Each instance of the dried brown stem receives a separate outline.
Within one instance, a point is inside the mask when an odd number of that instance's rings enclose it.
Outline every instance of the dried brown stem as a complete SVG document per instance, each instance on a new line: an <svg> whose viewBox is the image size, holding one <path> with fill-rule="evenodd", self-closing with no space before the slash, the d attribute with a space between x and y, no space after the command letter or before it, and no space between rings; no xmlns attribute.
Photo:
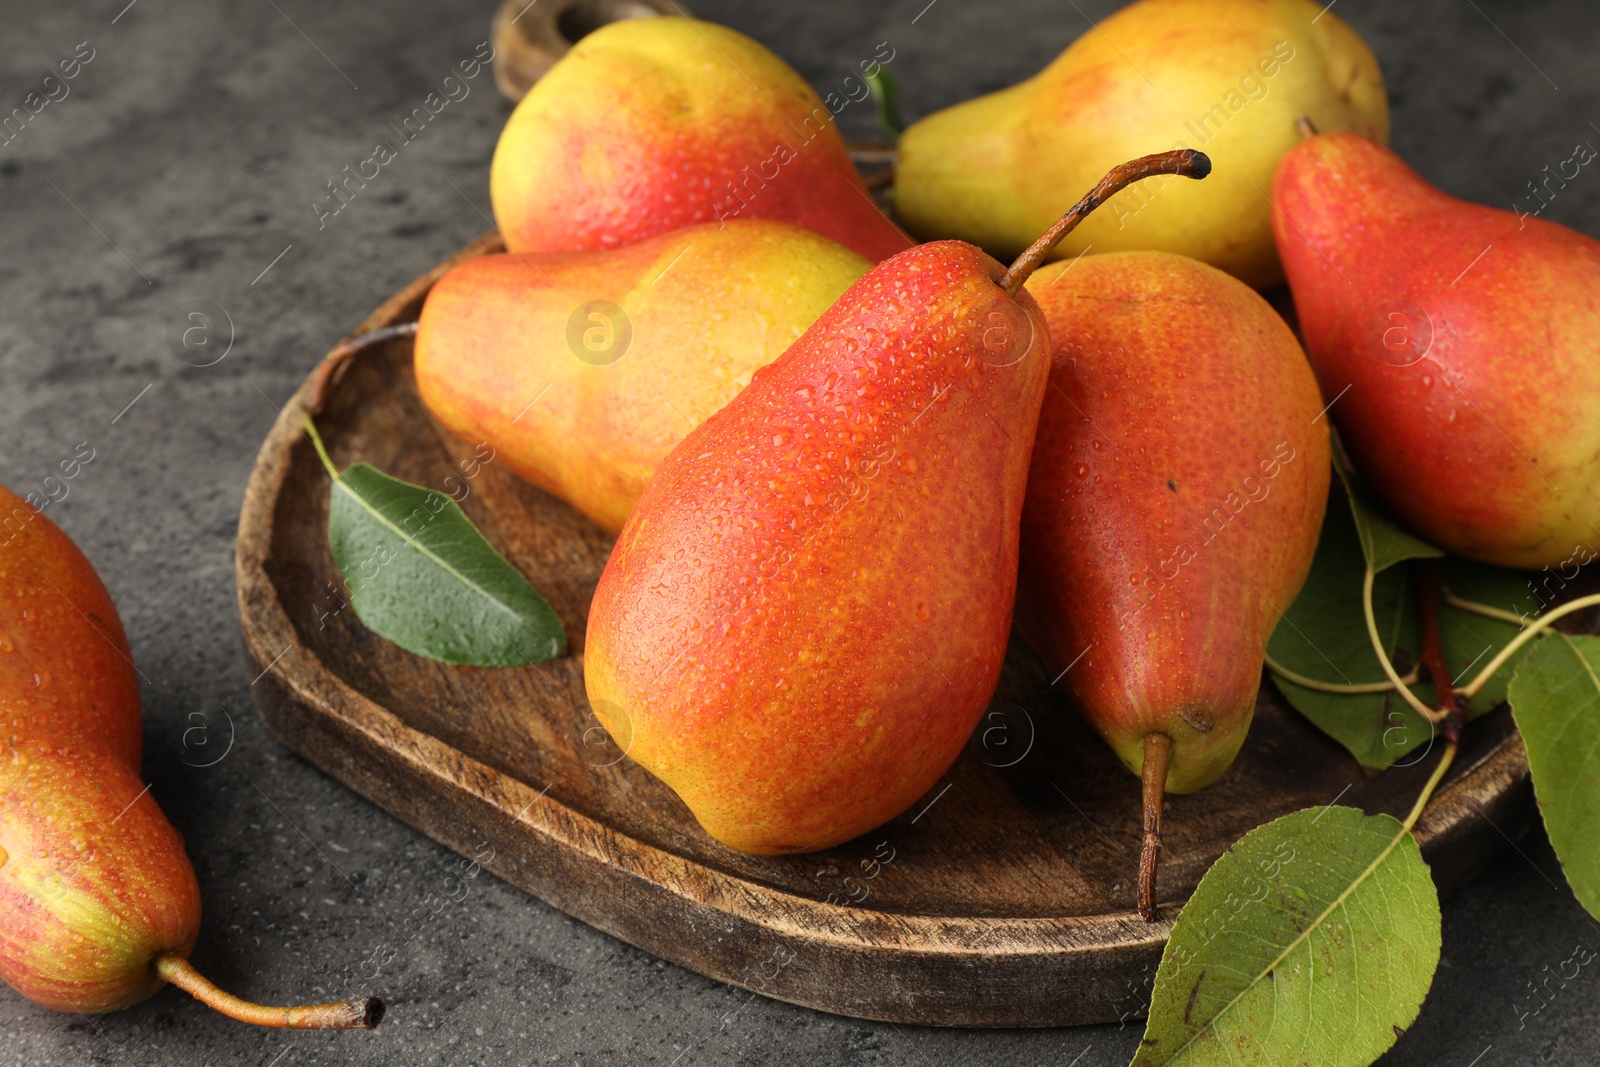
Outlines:
<svg viewBox="0 0 1600 1067"><path fill-rule="evenodd" d="M321 414L335 375L353 356L371 345L402 337L413 337L417 334L419 322L408 322L385 327L356 337L342 343L330 351L314 372L312 384L307 397L306 406L313 416Z"/></svg>
<svg viewBox="0 0 1600 1067"><path fill-rule="evenodd" d="M1171 736L1161 733L1151 733L1144 737L1142 780L1143 804L1143 838L1139 865L1137 907L1142 919L1153 922L1158 918L1155 896L1158 862L1162 840L1161 829L1163 800L1172 744Z"/></svg>
<svg viewBox="0 0 1600 1067"><path fill-rule="evenodd" d="M386 1007L378 997L368 997L347 1001L289 1007L268 1007L243 1000L218 988L202 975L184 958L172 953L164 953L155 960L155 967L162 978L188 993L204 1004L235 1020L263 1027L303 1029L374 1029L382 1019Z"/></svg>
<svg viewBox="0 0 1600 1067"><path fill-rule="evenodd" d="M1092 189L1027 249L1002 275L998 284L1013 297L1060 241L1102 203L1131 183L1160 174L1176 175L1198 180L1210 173L1212 161L1203 153L1190 149L1181 149L1144 156L1115 167Z"/></svg>

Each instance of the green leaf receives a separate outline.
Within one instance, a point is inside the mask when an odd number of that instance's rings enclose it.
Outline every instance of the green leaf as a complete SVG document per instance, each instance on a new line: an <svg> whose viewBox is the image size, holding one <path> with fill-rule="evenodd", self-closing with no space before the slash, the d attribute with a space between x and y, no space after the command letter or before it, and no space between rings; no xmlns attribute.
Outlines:
<svg viewBox="0 0 1600 1067"><path fill-rule="evenodd" d="M1386 680L1366 630L1360 594L1368 560L1359 524L1359 504L1347 510L1330 499L1316 555L1306 584L1273 633L1267 652L1274 662L1298 674L1332 685L1381 683ZM1371 694L1331 693L1298 685L1273 673L1273 683L1291 705L1344 746L1365 767L1382 770L1431 745L1438 732L1393 691ZM1464 684L1519 632L1517 624L1441 604L1439 614L1441 647L1454 682ZM1413 568L1390 566L1375 576L1374 613L1390 659L1403 674L1419 660L1420 632ZM1518 614L1536 615L1538 604L1521 573L1449 557L1429 563L1457 596ZM1467 706L1469 719L1487 713L1504 701L1510 671L1503 668ZM1437 693L1428 681L1420 681L1410 686L1420 699L1432 704ZM1336 485L1331 494L1345 495Z"/></svg>
<svg viewBox="0 0 1600 1067"><path fill-rule="evenodd" d="M1525 743L1536 797L1548 835L1576 897L1592 916L1600 919L1600 850L1594 846L1600 835L1600 705L1600 638L1559 633L1536 640L1512 678L1509 698L1516 723Z"/></svg>
<svg viewBox="0 0 1600 1067"><path fill-rule="evenodd" d="M1366 630L1361 594L1366 565L1355 520L1336 498L1330 500L1312 568L1302 591L1279 622L1269 642L1268 653L1275 662L1305 677L1340 685L1384 682L1386 678ZM1370 694L1334 694L1297 685L1273 674L1273 682L1286 699L1314 724L1345 746L1364 767L1384 769L1431 741L1436 731L1394 691ZM1403 673L1418 659L1420 632L1409 569L1380 572L1374 583L1374 610L1388 655ZM1424 701L1432 701L1435 691L1425 682L1411 687ZM1330 493L1344 495L1337 486Z"/></svg>
<svg viewBox="0 0 1600 1067"><path fill-rule="evenodd" d="M1355 473L1342 459L1340 448L1334 448L1334 468L1347 493L1350 509L1359 533L1360 542L1367 566L1379 574L1398 563L1410 559L1444 557L1446 553L1408 532L1395 521L1368 492Z"/></svg>
<svg viewBox="0 0 1600 1067"><path fill-rule="evenodd" d="M415 654L455 664L481 666L516 666L557 657L566 651L565 631L553 610L521 573L496 552L453 500L443 495L391 477L362 462L337 472L312 426L313 442L331 476L329 530L332 553L344 576L354 610L365 626Z"/></svg>
<svg viewBox="0 0 1600 1067"><path fill-rule="evenodd" d="M879 65L876 71L863 76L875 103L878 124L889 136L898 138L904 130L905 124L900 114L897 82L893 75L885 68Z"/></svg>
<svg viewBox="0 0 1600 1067"><path fill-rule="evenodd" d="M1440 636L1446 664L1456 685L1466 685L1522 629L1519 625L1447 605L1440 607ZM1451 557L1435 565L1443 583L1455 596L1526 617L1530 621L1538 617L1540 606L1523 573L1458 559ZM1526 649L1511 658L1467 705L1468 719L1485 714L1506 701L1507 689L1515 668L1529 653Z"/></svg>
<svg viewBox="0 0 1600 1067"><path fill-rule="evenodd" d="M1158 969L1146 1031L1132 1067L1291 1065L1368 1065L1377 1059L1416 1018L1441 954L1441 923L1437 892L1413 836L1390 815L1368 816L1355 808L1332 806L1293 813L1249 832L1206 873L1175 924Z"/></svg>

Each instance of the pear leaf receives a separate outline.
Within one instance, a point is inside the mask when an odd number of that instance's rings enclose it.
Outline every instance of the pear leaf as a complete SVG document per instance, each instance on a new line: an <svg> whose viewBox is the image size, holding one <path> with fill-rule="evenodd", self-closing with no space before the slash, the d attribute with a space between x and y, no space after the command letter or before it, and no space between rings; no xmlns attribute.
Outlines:
<svg viewBox="0 0 1600 1067"><path fill-rule="evenodd" d="M1441 950L1441 920L1437 892L1414 838L1396 819L1341 806L1298 811L1250 831L1209 869L1177 919L1158 967L1145 1034L1132 1067L1317 1064L1364 1067L1379 1058L1415 1019L1432 981Z"/></svg>
<svg viewBox="0 0 1600 1067"><path fill-rule="evenodd" d="M1348 496L1349 508L1356 524L1366 565L1379 574L1400 562L1410 559L1444 557L1445 552L1413 535L1398 524L1369 493L1355 472L1342 457L1342 448L1336 447L1334 451L1334 468Z"/></svg>
<svg viewBox="0 0 1600 1067"><path fill-rule="evenodd" d="M1366 565L1358 530L1350 511L1330 500L1314 560L1304 587L1276 627L1268 645L1268 655L1277 664L1306 677L1337 685L1382 683L1387 680L1367 633L1361 593ZM1437 731L1394 691L1361 694L1331 693L1295 684L1273 673L1272 680L1288 702L1320 729L1344 745L1365 768L1385 769L1431 741ZM1418 660L1420 629L1408 568L1381 572L1374 581L1374 611L1387 653L1402 673ZM1432 702L1434 691L1426 682L1412 687L1421 699Z"/></svg>
<svg viewBox="0 0 1600 1067"><path fill-rule="evenodd" d="M329 533L333 556L342 573L356 614L368 628L415 654L463 666L516 666L557 657L566 649L565 629L551 607L522 574L493 549L452 498L391 477L362 462L338 472L312 426L313 442L331 477Z"/></svg>
<svg viewBox="0 0 1600 1067"><path fill-rule="evenodd" d="M862 75L875 102L877 123L890 137L898 138L906 127L900 112L897 79L886 69L879 65L875 71Z"/></svg>
<svg viewBox="0 0 1600 1067"><path fill-rule="evenodd" d="M1456 685L1465 685L1521 630L1523 625L1446 605L1440 606L1440 638L1446 664ZM1530 622L1538 617L1540 605L1523 573L1450 557L1434 565L1447 589L1458 597L1520 616ZM1487 713L1507 701L1507 689L1515 669L1531 650L1531 644L1504 664L1467 705L1468 719Z"/></svg>
<svg viewBox="0 0 1600 1067"><path fill-rule="evenodd" d="M1273 662L1303 676L1334 685L1381 683L1386 681L1367 632L1361 598L1366 560L1357 514L1330 501L1314 561L1305 585L1274 631L1267 650ZM1292 706L1349 750L1364 767L1377 770L1419 759L1429 751L1438 731L1393 691L1360 694L1324 692L1272 674L1273 683ZM1439 605L1440 644L1454 683L1464 684L1521 630L1519 624L1444 604ZM1375 576L1373 597L1374 613L1390 660L1403 674L1418 662L1420 651L1420 628L1412 568L1391 566ZM1433 563L1445 586L1459 597L1531 619L1537 615L1537 601L1520 573L1449 557ZM1503 704L1511 668L1526 653L1513 657L1466 706L1469 720ZM1422 701L1432 704L1437 694L1429 681L1419 680L1409 686Z"/></svg>
<svg viewBox="0 0 1600 1067"><path fill-rule="evenodd" d="M1600 761L1594 757L1600 749L1600 638L1556 633L1533 642L1534 647L1517 668L1508 691L1514 719L1526 745L1535 795L1547 832L1574 894L1590 914L1600 920L1600 850L1594 847L1600 832Z"/></svg>

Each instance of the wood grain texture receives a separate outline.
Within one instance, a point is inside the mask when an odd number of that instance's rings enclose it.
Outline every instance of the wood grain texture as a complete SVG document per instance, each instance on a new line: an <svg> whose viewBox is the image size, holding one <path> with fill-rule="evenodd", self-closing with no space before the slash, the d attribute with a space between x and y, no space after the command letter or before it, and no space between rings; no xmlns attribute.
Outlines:
<svg viewBox="0 0 1600 1067"><path fill-rule="evenodd" d="M265 440L248 487L239 526L237 573L244 646L262 719L284 744L412 826L477 860L500 877L599 929L690 969L781 999L841 1014L906 1023L971 1026L1047 1026L1124 1020L1141 1016L1170 920L1214 858L1252 827L1293 810L1335 802L1403 816L1437 757L1369 778L1342 749L1295 714L1265 684L1250 737L1234 767L1211 788L1169 799L1161 884L1164 921L1147 925L1132 911L1140 829L1139 784L1070 709L1035 656L1014 639L990 715L943 782L906 813L866 837L820 854L758 858L731 853L707 837L672 793L624 756L588 711L581 672L588 604L611 540L581 516L490 462L472 480L463 507L487 537L543 591L568 629L568 657L519 669L459 668L416 658L365 629L349 609L327 539L328 481L300 427L304 385ZM364 460L395 476L440 490L473 450L435 425L415 393L408 340L363 350L337 376L318 424L338 465ZM1417 828L1424 854L1445 893L1471 877L1529 825L1533 810L1524 749L1504 708L1469 728L1459 761ZM411 320L445 263L394 296L354 332ZM449 261L501 250L489 235Z"/></svg>

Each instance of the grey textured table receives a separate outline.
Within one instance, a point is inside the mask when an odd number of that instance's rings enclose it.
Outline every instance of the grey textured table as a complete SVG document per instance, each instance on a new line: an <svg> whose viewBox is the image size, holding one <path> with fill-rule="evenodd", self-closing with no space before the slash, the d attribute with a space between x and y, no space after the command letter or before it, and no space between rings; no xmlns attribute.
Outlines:
<svg viewBox="0 0 1600 1067"><path fill-rule="evenodd" d="M280 405L330 343L397 287L486 229L488 160L509 108L483 73L337 215L318 220L328 181L355 164L486 38L492 0L328 4L302 0L123 0L70 3L0 2L0 103L8 109L74 51L94 58L0 155L0 481L25 493L85 441L95 457L49 511L99 567L120 608L143 675L147 781L189 844L207 907L196 962L225 988L267 1002L348 992L336 976L350 967L389 1000L390 1018L374 1034L266 1034L223 1019L170 989L130 1011L95 1019L49 1013L0 990L0 1064L679 1064L1125 1064L1141 1026L1010 1032L922 1030L833 1017L756 997L650 958L484 875L437 913L455 858L285 752L256 719L238 647L232 546L243 487L257 448ZM1377 50L1390 87L1397 149L1447 191L1503 207L1583 140L1600 146L1599 8L1582 2L1344 1L1337 9ZM1600 1039L1600 979L1586 970L1535 1016L1530 990L1580 942L1600 947L1600 931L1575 903L1543 838L1535 834L1446 904L1443 960L1428 1005L1386 1064L1594 1064ZM770 5L695 0L696 11L768 42L825 93L887 39L911 117L1029 76L1116 3L958 0ZM235 334L226 358L179 354L174 339L205 300L224 308ZM1600 235L1600 178L1583 170L1544 215ZM872 133L869 104L851 104L839 117L847 135Z"/></svg>

